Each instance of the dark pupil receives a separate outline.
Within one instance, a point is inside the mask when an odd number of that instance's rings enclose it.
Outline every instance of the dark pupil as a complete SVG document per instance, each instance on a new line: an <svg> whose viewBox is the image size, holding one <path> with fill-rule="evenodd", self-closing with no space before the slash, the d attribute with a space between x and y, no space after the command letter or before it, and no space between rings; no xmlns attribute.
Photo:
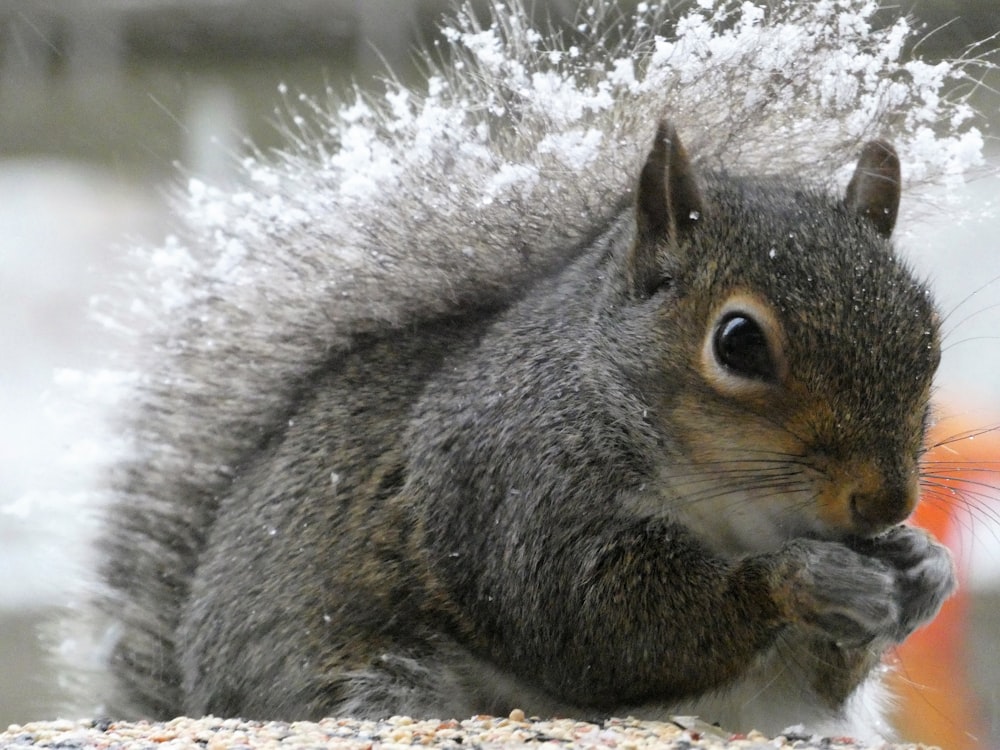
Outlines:
<svg viewBox="0 0 1000 750"><path fill-rule="evenodd" d="M763 331L753 319L739 313L732 313L724 318L716 329L714 340L715 355L719 363L737 375L762 380L774 380L775 370Z"/></svg>

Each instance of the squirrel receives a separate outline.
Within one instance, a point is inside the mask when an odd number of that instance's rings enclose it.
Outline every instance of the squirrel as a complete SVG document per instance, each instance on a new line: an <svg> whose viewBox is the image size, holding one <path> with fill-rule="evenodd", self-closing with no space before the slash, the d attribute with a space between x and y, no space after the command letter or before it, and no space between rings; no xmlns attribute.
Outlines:
<svg viewBox="0 0 1000 750"><path fill-rule="evenodd" d="M224 341L206 336L220 292L195 272L204 294L156 351L175 368L151 385L128 427L142 448L115 468L101 570L106 589L99 605L114 622L107 710L116 716L218 715L290 720L332 715L458 717L477 713L649 717L694 713L734 731L776 732L798 723L816 732L876 736L888 732L879 713L882 655L932 618L956 586L946 548L905 522L916 503L933 378L940 356L939 319L928 291L891 247L902 186L899 156L887 140L868 140L842 196L810 180L698 167L669 120L653 117L650 139L620 146L639 154L612 203L596 202L544 252L490 228L491 242L515 248L517 272L480 277L426 273L409 316L396 314L399 294L353 267L342 299L317 281L331 308L278 332L275 323L315 279L235 285L232 294L256 293L258 316ZM301 331L324 326L358 290L379 304L321 343ZM437 240L463 258L486 250L420 230L420 216L399 215L401 238L412 230L418 256ZM287 367L283 395L244 384L267 367ZM338 251L320 243L277 248L313 262ZM274 333L250 358L234 339ZM403 273L390 256L375 259L391 282ZM310 363L292 362L300 338L313 351ZM525 228L548 214L542 205L524 218ZM187 347L206 339L203 357Z"/></svg>

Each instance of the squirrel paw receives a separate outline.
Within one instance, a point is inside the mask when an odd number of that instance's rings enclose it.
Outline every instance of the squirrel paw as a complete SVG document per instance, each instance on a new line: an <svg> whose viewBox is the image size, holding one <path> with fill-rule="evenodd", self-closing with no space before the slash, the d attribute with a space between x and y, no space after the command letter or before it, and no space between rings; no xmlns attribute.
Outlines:
<svg viewBox="0 0 1000 750"><path fill-rule="evenodd" d="M777 590L777 601L786 608L790 621L820 632L838 644L849 647L860 647L877 640L893 639L899 627L902 609L897 592L897 574L890 562L858 552L840 543L802 538L788 544L781 553L782 561L779 565L781 581Z"/></svg>
<svg viewBox="0 0 1000 750"><path fill-rule="evenodd" d="M896 579L895 599L900 608L899 622L892 639L898 643L906 639L914 630L931 620L937 613L946 599L954 592L957 586L955 571L950 551L924 530L907 526L897 526L879 537L858 541L850 546L860 553L883 562L894 570Z"/></svg>
<svg viewBox="0 0 1000 750"><path fill-rule="evenodd" d="M900 525L875 539L853 540L848 544L815 540L796 540L783 550L782 581L778 589L778 600L788 608L790 619L823 634L842 646L862 646L877 641L899 644L917 628L934 617L943 603L957 586L950 552L923 530Z"/></svg>

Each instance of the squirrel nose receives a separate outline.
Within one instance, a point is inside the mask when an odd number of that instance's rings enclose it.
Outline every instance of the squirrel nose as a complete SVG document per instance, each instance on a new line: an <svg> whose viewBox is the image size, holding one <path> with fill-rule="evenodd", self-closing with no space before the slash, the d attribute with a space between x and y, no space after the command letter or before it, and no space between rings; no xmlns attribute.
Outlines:
<svg viewBox="0 0 1000 750"><path fill-rule="evenodd" d="M876 534L905 520L911 513L916 505L917 491L916 486L899 485L883 487L876 491L857 491L851 494L849 502L852 523L859 532L866 534Z"/></svg>
<svg viewBox="0 0 1000 750"><path fill-rule="evenodd" d="M819 497L819 517L832 530L863 537L876 535L904 521L914 509L919 493L917 467L869 458L864 458L834 463L825 470L829 481L823 488Z"/></svg>

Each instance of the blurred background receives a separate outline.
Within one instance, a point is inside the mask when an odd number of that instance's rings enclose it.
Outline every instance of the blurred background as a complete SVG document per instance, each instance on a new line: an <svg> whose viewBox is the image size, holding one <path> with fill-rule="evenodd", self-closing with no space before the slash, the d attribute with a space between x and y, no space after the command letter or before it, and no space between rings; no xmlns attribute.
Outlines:
<svg viewBox="0 0 1000 750"><path fill-rule="evenodd" d="M405 76L414 73L412 49L434 38L446 0L0 0L0 561L0 726L57 716L60 684L44 656L37 626L66 596L80 552L54 540L85 536L92 520L65 502L72 478L52 468L88 425L70 425L51 389L69 371L105 366L107 341L86 315L91 297L112 290L128 237L160 238L168 229L166 194L182 173L224 183L248 140L264 148L282 146L279 123L289 98L302 93L324 98L327 87L341 90L352 80L372 86L384 59ZM936 627L921 634L898 655L904 731L916 739L956 748L1000 748L1000 451L996 432L951 445L934 457L944 463L972 462L981 472L963 475L967 504L936 505L920 517L955 548L967 586ZM990 140L991 170L950 195L958 201L926 199L926 220L899 229L898 242L934 286L947 317L947 352L939 384L940 437L1000 425L1000 143ZM924 58L956 56L970 44L1000 31L1000 7L995 0L915 0L899 7L934 32L919 49ZM975 101L996 130L1000 125L1000 77L993 75ZM539 10L570 21L577 3L538 0ZM995 38L986 48L1000 64Z"/></svg>

